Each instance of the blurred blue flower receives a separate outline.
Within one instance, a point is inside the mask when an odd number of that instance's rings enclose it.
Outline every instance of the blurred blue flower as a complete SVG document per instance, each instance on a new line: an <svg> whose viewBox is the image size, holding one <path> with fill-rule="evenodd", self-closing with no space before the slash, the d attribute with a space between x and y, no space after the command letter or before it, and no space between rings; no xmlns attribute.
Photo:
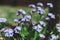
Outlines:
<svg viewBox="0 0 60 40"><path fill-rule="evenodd" d="M49 16L54 19L55 19L55 15L52 13L48 13L48 17Z"/></svg>
<svg viewBox="0 0 60 40"><path fill-rule="evenodd" d="M24 21L23 18L18 18L20 19L14 19L15 24L16 23L20 23Z"/></svg>
<svg viewBox="0 0 60 40"><path fill-rule="evenodd" d="M21 27L20 26L16 26L14 29L15 33L20 33L21 31Z"/></svg>
<svg viewBox="0 0 60 40"><path fill-rule="evenodd" d="M5 18L0 18L0 22L6 23L5 22L8 20Z"/></svg>
<svg viewBox="0 0 60 40"><path fill-rule="evenodd" d="M37 32L41 32L42 28L41 25L38 24L37 26L33 26L33 30L34 28Z"/></svg>
<svg viewBox="0 0 60 40"><path fill-rule="evenodd" d="M38 6L42 7L43 5L44 4L40 2L36 4L38 5L36 6Z"/></svg>
<svg viewBox="0 0 60 40"><path fill-rule="evenodd" d="M34 4L30 4L29 6L31 15L36 12L36 6Z"/></svg>
<svg viewBox="0 0 60 40"><path fill-rule="evenodd" d="M45 35L43 34L39 34L39 35L41 38L45 38Z"/></svg>
<svg viewBox="0 0 60 40"><path fill-rule="evenodd" d="M29 7L31 8L35 8L37 7L33 4L30 4Z"/></svg>
<svg viewBox="0 0 60 40"><path fill-rule="evenodd" d="M25 17L24 15L24 18L31 19L31 16L30 15L26 15Z"/></svg>
<svg viewBox="0 0 60 40"><path fill-rule="evenodd" d="M27 13L22 9L18 10L18 12L16 14L17 16L21 14L24 15Z"/></svg>
<svg viewBox="0 0 60 40"><path fill-rule="evenodd" d="M13 37L14 33L13 34L13 29L9 28L3 28L2 27L1 32L3 32L5 37Z"/></svg>
<svg viewBox="0 0 60 40"><path fill-rule="evenodd" d="M48 17L46 17L45 20L50 20L50 18Z"/></svg>
<svg viewBox="0 0 60 40"><path fill-rule="evenodd" d="M51 7L52 8L53 8L53 4L51 3L47 3L47 6Z"/></svg>
<svg viewBox="0 0 60 40"><path fill-rule="evenodd" d="M55 34L51 34L51 39L49 40L57 40L57 36Z"/></svg>
<svg viewBox="0 0 60 40"><path fill-rule="evenodd" d="M60 23L57 23L56 26L58 32L60 32Z"/></svg>
<svg viewBox="0 0 60 40"><path fill-rule="evenodd" d="M45 27L46 25L47 24L43 21L39 21L39 23L40 25Z"/></svg>
<svg viewBox="0 0 60 40"><path fill-rule="evenodd" d="M60 27L60 23L58 23L57 22L56 27Z"/></svg>
<svg viewBox="0 0 60 40"><path fill-rule="evenodd" d="M45 12L45 10L40 7L37 7L37 13L42 14L46 13Z"/></svg>
<svg viewBox="0 0 60 40"><path fill-rule="evenodd" d="M32 23L33 27L36 23L34 20Z"/></svg>
<svg viewBox="0 0 60 40"><path fill-rule="evenodd" d="M25 15L23 19L21 20L24 21L30 21L31 17L30 15Z"/></svg>

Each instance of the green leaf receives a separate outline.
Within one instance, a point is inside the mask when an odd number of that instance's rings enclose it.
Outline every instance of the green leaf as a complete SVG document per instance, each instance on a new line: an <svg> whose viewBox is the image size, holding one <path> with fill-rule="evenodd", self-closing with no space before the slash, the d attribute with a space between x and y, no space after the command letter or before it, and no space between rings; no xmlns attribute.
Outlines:
<svg viewBox="0 0 60 40"><path fill-rule="evenodd" d="M38 38L38 33L35 31L34 37L31 38L31 40L36 40L37 36Z"/></svg>
<svg viewBox="0 0 60 40"><path fill-rule="evenodd" d="M24 27L23 26L22 31L21 33L23 37L28 36L29 32L28 32L26 27Z"/></svg>

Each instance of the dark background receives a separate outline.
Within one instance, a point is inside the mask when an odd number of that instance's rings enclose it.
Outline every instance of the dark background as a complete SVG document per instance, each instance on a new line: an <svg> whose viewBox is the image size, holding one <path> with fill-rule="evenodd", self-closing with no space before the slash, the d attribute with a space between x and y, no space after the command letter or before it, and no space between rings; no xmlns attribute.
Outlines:
<svg viewBox="0 0 60 40"><path fill-rule="evenodd" d="M25 6L32 3L37 4L35 3L41 2L45 4L48 2L54 2L56 0L0 0L0 5L7 5L18 6Z"/></svg>

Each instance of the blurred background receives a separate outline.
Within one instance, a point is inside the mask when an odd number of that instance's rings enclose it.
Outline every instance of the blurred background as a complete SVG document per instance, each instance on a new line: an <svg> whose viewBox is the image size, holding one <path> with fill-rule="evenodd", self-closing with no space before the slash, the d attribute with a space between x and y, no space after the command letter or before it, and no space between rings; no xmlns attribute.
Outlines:
<svg viewBox="0 0 60 40"><path fill-rule="evenodd" d="M0 0L0 4L3 5L7 5L18 6L24 6L28 5L32 3L36 4L37 2L41 2L45 3L50 2L54 2L50 0Z"/></svg>
<svg viewBox="0 0 60 40"><path fill-rule="evenodd" d="M57 20L59 23L60 13L60 0L0 0L0 15L1 13L0 17L6 17L9 18L10 17L11 19L11 16L13 20L14 16L12 16L16 14L15 13L21 8L22 8L26 10L29 8L25 8L30 4L37 4L38 2L42 2L46 7L46 3L50 2L53 3L54 6L53 11L55 14L57 18L56 22ZM10 18L9 21L10 20L11 20ZM9 13L11 14L8 14ZM9 17L8 17L8 16L9 16Z"/></svg>
<svg viewBox="0 0 60 40"><path fill-rule="evenodd" d="M28 5L32 3L37 4L35 3L41 2L45 4L48 2L52 2L52 3L56 4L60 3L60 1L58 0L0 0L0 5L7 5L18 6L24 6Z"/></svg>

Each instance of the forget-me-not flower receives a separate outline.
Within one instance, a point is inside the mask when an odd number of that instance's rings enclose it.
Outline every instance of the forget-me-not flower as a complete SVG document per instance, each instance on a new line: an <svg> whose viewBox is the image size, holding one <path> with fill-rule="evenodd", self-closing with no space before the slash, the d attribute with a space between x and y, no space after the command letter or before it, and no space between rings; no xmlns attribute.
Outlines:
<svg viewBox="0 0 60 40"><path fill-rule="evenodd" d="M35 8L37 7L33 4L30 4L29 7L31 8Z"/></svg>
<svg viewBox="0 0 60 40"><path fill-rule="evenodd" d="M46 13L45 12L45 10L40 7L37 7L37 13L42 14Z"/></svg>
<svg viewBox="0 0 60 40"><path fill-rule="evenodd" d="M52 8L53 8L53 4L51 3L47 3L47 6L51 7Z"/></svg>
<svg viewBox="0 0 60 40"><path fill-rule="evenodd" d="M41 32L42 28L41 25L37 24L39 25L34 26L33 29L34 29L38 32Z"/></svg>
<svg viewBox="0 0 60 40"><path fill-rule="evenodd" d="M30 21L31 17L30 15L25 15L23 19L22 17L22 21Z"/></svg>
<svg viewBox="0 0 60 40"><path fill-rule="evenodd" d="M42 26L46 26L46 23L43 21L39 21L39 24Z"/></svg>
<svg viewBox="0 0 60 40"><path fill-rule="evenodd" d="M48 17L49 16L54 19L55 19L55 15L52 13L48 13Z"/></svg>
<svg viewBox="0 0 60 40"><path fill-rule="evenodd" d="M57 40L57 37L54 33L53 35L52 33L51 38L50 40Z"/></svg>
<svg viewBox="0 0 60 40"><path fill-rule="evenodd" d="M43 3L39 3L41 2L37 3L37 6L43 6Z"/></svg>
<svg viewBox="0 0 60 40"><path fill-rule="evenodd" d="M1 32L3 32L5 37L13 37L14 33L13 34L13 29L9 28L3 28L2 27Z"/></svg>
<svg viewBox="0 0 60 40"><path fill-rule="evenodd" d="M50 20L50 18L48 17L46 17L45 20Z"/></svg>
<svg viewBox="0 0 60 40"><path fill-rule="evenodd" d="M21 27L20 26L16 26L14 29L15 33L20 33L21 31Z"/></svg>
<svg viewBox="0 0 60 40"><path fill-rule="evenodd" d="M32 23L33 27L36 23L34 20Z"/></svg>
<svg viewBox="0 0 60 40"><path fill-rule="evenodd" d="M27 15L26 14L25 10L21 9L17 11L19 12L16 13L17 16L21 14L23 15Z"/></svg>
<svg viewBox="0 0 60 40"><path fill-rule="evenodd" d="M60 32L60 23L57 23L56 26L58 32Z"/></svg>
<svg viewBox="0 0 60 40"><path fill-rule="evenodd" d="M5 22L8 20L5 18L0 18L0 22L6 23Z"/></svg>
<svg viewBox="0 0 60 40"><path fill-rule="evenodd" d="M41 38L45 38L45 35L43 34L39 34L39 35Z"/></svg>

